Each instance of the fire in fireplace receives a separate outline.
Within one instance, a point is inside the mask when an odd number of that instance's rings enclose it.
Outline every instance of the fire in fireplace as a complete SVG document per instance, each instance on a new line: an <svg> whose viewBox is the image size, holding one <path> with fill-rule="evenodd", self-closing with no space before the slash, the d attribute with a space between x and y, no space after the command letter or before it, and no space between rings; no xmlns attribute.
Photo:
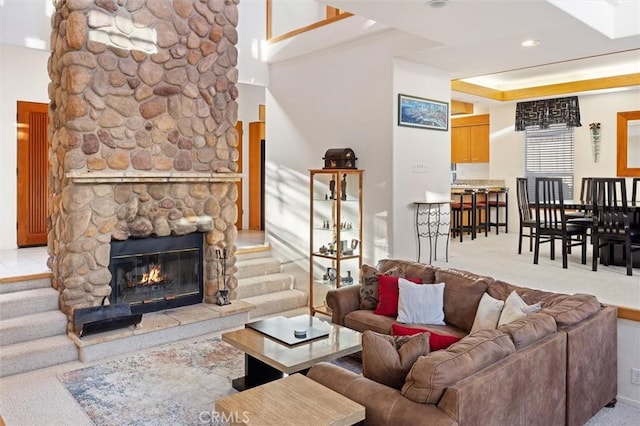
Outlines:
<svg viewBox="0 0 640 426"><path fill-rule="evenodd" d="M111 256L109 268L112 275L111 285L112 290L110 303L130 303L132 313L144 313L193 304L201 303L203 299L203 280L202 276L203 254L203 237L201 233L193 233L182 236L176 236L136 239L131 238L123 241L111 241Z"/></svg>

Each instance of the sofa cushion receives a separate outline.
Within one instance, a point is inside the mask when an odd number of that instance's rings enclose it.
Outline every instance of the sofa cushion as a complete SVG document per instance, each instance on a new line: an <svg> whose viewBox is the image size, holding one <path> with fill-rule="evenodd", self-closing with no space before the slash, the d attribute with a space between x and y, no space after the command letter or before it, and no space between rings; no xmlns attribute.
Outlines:
<svg viewBox="0 0 640 426"><path fill-rule="evenodd" d="M558 327L568 327L584 320L599 312L603 308L595 296L586 294L576 294L572 295L561 295L565 297L549 298L543 304L541 311L554 317Z"/></svg>
<svg viewBox="0 0 640 426"><path fill-rule="evenodd" d="M433 351L445 349L454 343L462 339L462 336L456 336L437 333L430 329L412 328L397 324L392 324L392 334L395 336L410 336L424 333L428 333L429 339L430 350Z"/></svg>
<svg viewBox="0 0 640 426"><path fill-rule="evenodd" d="M491 297L487 292L481 298L470 333L483 329L493 329L497 328L498 322L504 305L504 301Z"/></svg>
<svg viewBox="0 0 640 426"><path fill-rule="evenodd" d="M468 332L471 330L477 309L481 298L486 291L489 284L494 279L487 277L483 277L463 271L452 269L438 269L435 273L435 278L436 282L445 282L444 303L445 322L453 325Z"/></svg>
<svg viewBox="0 0 640 426"><path fill-rule="evenodd" d="M550 315L555 319L559 328L567 327L578 323L586 319L599 312L603 308L595 296L586 294L575 294L571 295L551 292L516 286L496 279L489 287L487 291L494 298L505 300L510 293L515 290L524 301L528 304L532 304L540 302L542 307L541 311Z"/></svg>
<svg viewBox="0 0 640 426"><path fill-rule="evenodd" d="M402 388L402 395L416 402L435 404L439 401L447 387L461 379L469 376L491 365L515 352L515 348L509 336L498 330L481 330L466 337L443 351L435 351L418 359L409 372Z"/></svg>
<svg viewBox="0 0 640 426"><path fill-rule="evenodd" d="M498 321L498 327L528 316L529 315L538 311L541 309L541 303L539 302L528 306L515 290L506 298L504 305Z"/></svg>
<svg viewBox="0 0 640 426"><path fill-rule="evenodd" d="M396 323L395 318L374 314L374 311L370 310L356 310L347 314L344 319L344 325L349 328L362 332L366 330L372 330L380 333L391 334L391 329L393 324Z"/></svg>
<svg viewBox="0 0 640 426"><path fill-rule="evenodd" d="M372 310L376 308L378 301L379 271L375 268L365 264L362 264L362 284L360 288L360 309L370 309Z"/></svg>
<svg viewBox="0 0 640 426"><path fill-rule="evenodd" d="M378 276L379 283L378 290L378 303L375 309L375 314L393 317L397 317L398 313L399 290L398 283L399 277L395 276L383 275L382 274ZM414 282L420 284L422 279L418 278L406 278L406 279Z"/></svg>
<svg viewBox="0 0 640 426"><path fill-rule="evenodd" d="M556 332L557 328L555 320L549 315L538 312L530 315L526 317L504 325L500 326L498 330L508 334L513 342L516 350L520 350L548 335Z"/></svg>
<svg viewBox="0 0 640 426"><path fill-rule="evenodd" d="M411 367L420 356L428 354L430 350L428 334L409 336L392 336L381 334L371 331L365 331L362 336L362 352L363 374L367 378L394 388L399 389L403 386L406 376Z"/></svg>
<svg viewBox="0 0 640 426"><path fill-rule="evenodd" d="M403 323L414 323L444 325L443 299L445 283L431 284L415 284L403 278L399 278L398 282L399 292L397 321Z"/></svg>
<svg viewBox="0 0 640 426"><path fill-rule="evenodd" d="M416 277L422 279L422 283L431 284L435 282L435 273L439 268L431 265L403 260L393 259L382 259L377 264L377 268L381 273L390 274L390 271L394 271L398 276L407 277Z"/></svg>

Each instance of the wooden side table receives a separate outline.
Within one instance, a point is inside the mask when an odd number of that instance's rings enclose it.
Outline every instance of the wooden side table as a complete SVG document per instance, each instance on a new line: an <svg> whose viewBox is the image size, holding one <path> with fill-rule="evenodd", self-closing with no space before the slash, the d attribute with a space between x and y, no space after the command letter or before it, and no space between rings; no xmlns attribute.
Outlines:
<svg viewBox="0 0 640 426"><path fill-rule="evenodd" d="M365 407L320 384L301 374L295 374L242 392L219 399L215 403L215 414L220 421L236 425L262 425L297 426L305 424L314 426L327 425L341 426L352 425L365 419Z"/></svg>

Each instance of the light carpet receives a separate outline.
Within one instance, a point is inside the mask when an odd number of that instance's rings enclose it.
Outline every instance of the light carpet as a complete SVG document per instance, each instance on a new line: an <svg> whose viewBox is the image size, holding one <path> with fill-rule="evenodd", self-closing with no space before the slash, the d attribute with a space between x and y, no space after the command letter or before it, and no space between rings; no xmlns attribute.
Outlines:
<svg viewBox="0 0 640 426"><path fill-rule="evenodd" d="M217 337L168 346L162 349L138 353L109 361L98 365L71 371L58 375L58 379L70 393L90 419L98 426L144 425L199 425L207 423L217 399L238 392L231 387L231 380L244 374L244 354ZM345 357L333 362L353 371L361 372L361 365L356 357Z"/></svg>

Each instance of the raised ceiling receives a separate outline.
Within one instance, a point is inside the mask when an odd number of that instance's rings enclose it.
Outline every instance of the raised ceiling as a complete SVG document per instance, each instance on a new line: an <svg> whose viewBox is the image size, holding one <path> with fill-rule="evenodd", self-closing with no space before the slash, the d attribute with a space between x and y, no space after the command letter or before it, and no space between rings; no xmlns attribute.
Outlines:
<svg viewBox="0 0 640 426"><path fill-rule="evenodd" d="M425 0L373 0L320 0L320 1L383 25L417 36L426 42L420 48L400 55L405 59L447 71L453 80L462 79L474 84L498 90L509 90L556 83L640 72L640 0L592 0L554 1L555 5L546 0L452 0L443 8L428 8ZM520 46L525 39L540 40L539 46L527 48ZM452 98L472 102L477 98L460 93L453 93ZM564 10L578 5L578 18ZM602 18L593 21L593 14ZM613 39L609 35L623 35ZM616 31L616 25L625 27Z"/></svg>

